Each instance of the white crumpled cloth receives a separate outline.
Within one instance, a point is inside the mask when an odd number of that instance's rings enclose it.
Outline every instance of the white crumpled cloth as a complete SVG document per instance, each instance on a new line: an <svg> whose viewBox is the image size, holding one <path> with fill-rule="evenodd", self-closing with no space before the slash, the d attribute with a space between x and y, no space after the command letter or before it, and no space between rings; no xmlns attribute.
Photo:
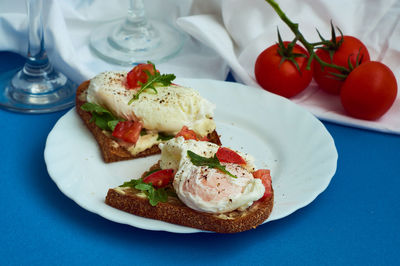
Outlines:
<svg viewBox="0 0 400 266"><path fill-rule="evenodd" d="M45 44L48 55L55 68L61 70L73 80L79 83L103 71L126 69L131 68L107 63L93 54L88 45L90 33L100 25L126 16L129 5L129 0L108 1L100 0L43 0L43 19L45 26ZM179 55L164 63L157 64L157 68L164 73L174 73L179 77L203 78L218 79L224 80L229 72L226 62L213 50L186 34L185 44ZM27 29L26 0L1 0L0 5L0 51L11 51L26 56L27 50ZM209 13L216 8L212 5L203 5L203 1L187 0L144 0L148 18L156 19L174 25L177 18L197 13Z"/></svg>
<svg viewBox="0 0 400 266"><path fill-rule="evenodd" d="M398 85L400 84L400 0L304 0L300 1L284 0L276 0L281 8L292 21L300 24L300 30L308 41L313 42L319 40L316 27L327 40L330 36L330 21L340 28L345 35L353 35L363 41L369 50L372 60L380 61L390 67L397 79ZM292 40L294 36L288 27L280 19L273 9L263 0L223 0L221 6L221 13L214 15L205 14L191 16L178 19L177 23L181 28L206 45L214 49L230 66L236 79L248 85L259 87L254 76L254 64L257 57L264 49L277 42L277 27L285 40ZM352 118L346 115L337 96L329 95L319 89L313 81L308 88L291 100L307 109L321 119L341 124L400 134L400 93L391 109L380 119L376 121L366 121Z"/></svg>
<svg viewBox="0 0 400 266"><path fill-rule="evenodd" d="M251 86L259 87L255 81L253 71L255 59L260 52L277 41L276 32L278 27L284 39L292 40L293 36L286 25L282 22L271 7L263 0L144 0L149 17L179 26L188 36L180 53L171 60L157 65L162 73L175 73L178 77L203 78L225 80L230 68L238 81ZM330 35L330 19L347 35L354 35L363 41L369 49L372 60L381 61L390 67L400 82L400 1L396 0L301 0L296 1L286 0L276 0L291 20L300 24L300 29L308 41L317 41L316 27L328 39ZM61 70L77 83L92 77L102 71L124 69L130 68L106 63L90 52L88 44L91 31L103 23L125 17L130 0L107 1L99 0L43 0L43 15L45 26L45 39L48 55L55 68ZM384 117L376 121L365 121L351 118L345 115L338 98L320 91L313 82L305 91L291 100L307 109L322 119L342 124L400 134L400 104L399 99ZM0 0L0 51L11 51L26 55L27 47L27 21L25 0Z"/></svg>

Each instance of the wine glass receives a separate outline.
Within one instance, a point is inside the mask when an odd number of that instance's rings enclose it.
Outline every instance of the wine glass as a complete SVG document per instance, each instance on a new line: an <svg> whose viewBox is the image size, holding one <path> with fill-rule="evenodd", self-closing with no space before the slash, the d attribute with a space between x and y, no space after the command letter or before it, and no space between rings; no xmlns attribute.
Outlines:
<svg viewBox="0 0 400 266"><path fill-rule="evenodd" d="M75 92L77 86L72 82L63 74L55 70L49 60L45 49L44 34L44 28L42 18L42 10L43 4L42 0L27 0L28 28L28 48L26 61L22 69L15 74L0 94L0 107L6 109L17 112L28 113L47 113L57 111L71 107L74 103Z"/></svg>
<svg viewBox="0 0 400 266"><path fill-rule="evenodd" d="M149 61L156 63L162 62L174 56L179 52L183 45L184 40L183 36L178 30L173 27L155 20L149 20L146 15L143 0L130 0L130 6L128 10L128 14L126 18L106 24L93 31L90 37L90 46L97 55L108 62L121 65L133 65Z"/></svg>

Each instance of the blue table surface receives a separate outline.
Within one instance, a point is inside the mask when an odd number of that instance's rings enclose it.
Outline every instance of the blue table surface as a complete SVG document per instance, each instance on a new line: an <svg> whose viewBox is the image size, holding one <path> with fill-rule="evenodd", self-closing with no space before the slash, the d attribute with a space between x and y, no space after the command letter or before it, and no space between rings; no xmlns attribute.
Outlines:
<svg viewBox="0 0 400 266"><path fill-rule="evenodd" d="M60 192L48 174L43 156L47 135L57 121L67 110L49 114L27 115L0 110L1 133L0 160L0 214L0 265L41 264L79 264L118 265L201 264L220 265L315 264L334 265L338 264L389 265L400 265L400 136L380 133L323 122L334 139L339 155L337 171L327 189L309 205L282 219L265 224L253 230L236 234L212 234L208 233L182 234L144 230L109 221L80 207ZM22 66L24 59L9 52L0 52L0 74ZM0 82L6 82L3 77Z"/></svg>

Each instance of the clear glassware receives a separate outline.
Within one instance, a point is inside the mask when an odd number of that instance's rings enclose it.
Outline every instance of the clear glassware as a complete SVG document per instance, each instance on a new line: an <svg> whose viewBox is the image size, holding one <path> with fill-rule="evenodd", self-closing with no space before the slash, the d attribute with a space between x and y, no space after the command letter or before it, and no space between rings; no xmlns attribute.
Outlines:
<svg viewBox="0 0 400 266"><path fill-rule="evenodd" d="M0 94L0 107L6 109L17 112L28 113L48 113L65 109L74 105L77 85L72 82L63 74L54 69L47 56L45 48L43 23L42 18L42 0L27 0L28 26L28 49L26 62L22 69L15 74Z"/></svg>
<svg viewBox="0 0 400 266"><path fill-rule="evenodd" d="M178 30L171 26L154 20L149 20L146 15L143 0L130 0L130 6L128 10L128 15L124 19L105 24L93 31L90 37L90 46L95 53L104 60L114 64L125 65L132 65L149 61L156 63L162 62L176 55L182 47L184 42L184 37Z"/></svg>

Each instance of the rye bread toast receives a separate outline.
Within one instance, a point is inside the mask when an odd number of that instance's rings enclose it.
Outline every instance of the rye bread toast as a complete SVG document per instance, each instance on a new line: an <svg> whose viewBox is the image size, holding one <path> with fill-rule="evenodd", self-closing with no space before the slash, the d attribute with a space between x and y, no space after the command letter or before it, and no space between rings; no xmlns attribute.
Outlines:
<svg viewBox="0 0 400 266"><path fill-rule="evenodd" d="M93 135L97 142L101 151L104 162L108 163L125 160L149 156L151 155L158 154L161 152L157 144L145 150L134 155L130 152L123 146L118 143L115 139L104 133L102 129L98 127L95 123L91 122L90 121L92 117L91 113L83 110L82 111L81 106L86 102L86 98L87 90L90 82L89 80L84 82L77 88L76 97L76 109L79 115L89 130ZM210 141L218 145L222 145L221 144L219 136L215 130L206 136Z"/></svg>
<svg viewBox="0 0 400 266"><path fill-rule="evenodd" d="M196 211L188 207L179 200L178 196L169 196L167 202L160 202L155 206L150 205L149 201L142 192L133 188L119 188L109 188L105 201L106 204L123 211L136 215L148 218L154 219L207 231L213 231L219 233L236 233L252 229L263 223L269 216L272 210L274 197L273 190L271 196L255 202L250 207L243 211L236 210L231 212L220 214L214 214ZM158 163L149 169L149 171L159 168ZM145 172L142 177L146 175Z"/></svg>

